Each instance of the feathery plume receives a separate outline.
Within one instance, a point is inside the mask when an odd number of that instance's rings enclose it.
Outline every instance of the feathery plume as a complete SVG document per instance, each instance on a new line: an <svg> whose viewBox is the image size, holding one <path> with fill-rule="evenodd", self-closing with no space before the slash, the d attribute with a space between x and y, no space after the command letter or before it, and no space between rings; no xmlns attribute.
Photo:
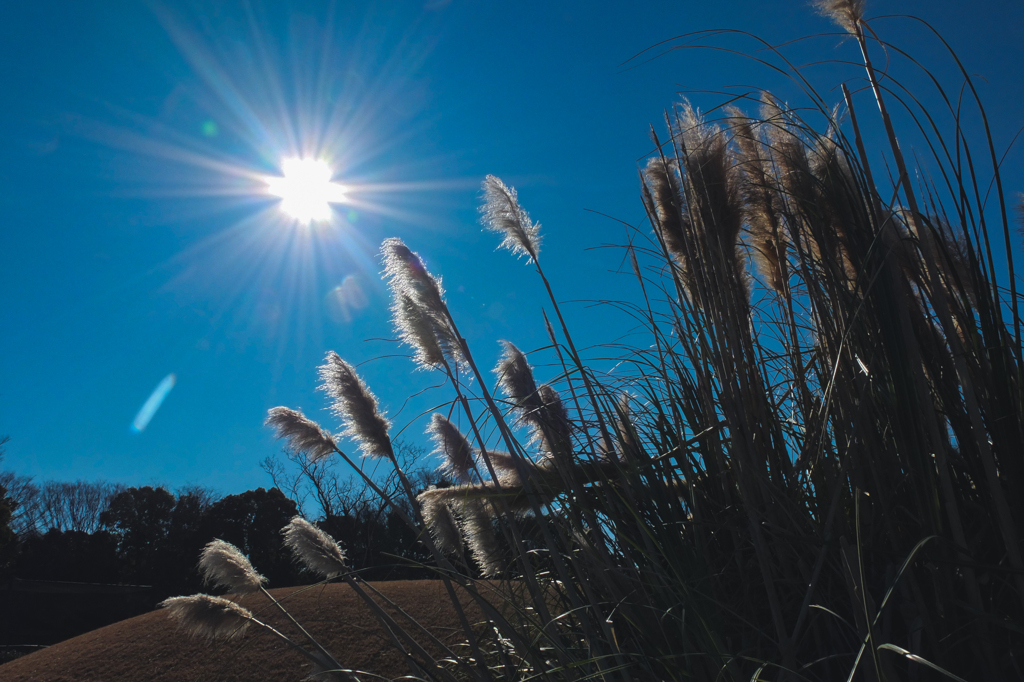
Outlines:
<svg viewBox="0 0 1024 682"><path fill-rule="evenodd" d="M503 570L504 566L494 530L490 505L480 500L470 500L463 504L461 510L463 528L467 543L474 559L479 565L483 576L489 577L497 576Z"/></svg>
<svg viewBox="0 0 1024 682"><path fill-rule="evenodd" d="M429 273L420 257L406 246L403 241L397 238L390 238L381 243L381 251L386 277L393 292L397 295L404 294L410 297L430 314L440 319L444 319L443 289L439 280Z"/></svg>
<svg viewBox="0 0 1024 682"><path fill-rule="evenodd" d="M532 369L523 353L513 343L506 341L501 341L504 351L498 364L494 371L498 378L498 384L509 398L515 401L517 410L523 420L532 421L536 418L536 411L543 407L533 375Z"/></svg>
<svg viewBox="0 0 1024 682"><path fill-rule="evenodd" d="M424 521L431 533L438 547L443 551L455 554L462 554L462 537L456 521L446 498L445 491L449 494L454 489L448 488L432 488L425 491L418 496Z"/></svg>
<svg viewBox="0 0 1024 682"><path fill-rule="evenodd" d="M821 14L831 19L842 28L852 34L856 34L859 23L863 17L865 6L865 0L816 0L814 5Z"/></svg>
<svg viewBox="0 0 1024 682"><path fill-rule="evenodd" d="M543 384L538 391L542 406L538 412L538 416L536 424L540 439L542 448L553 456L568 462L572 457L572 427L567 411L559 394L551 385Z"/></svg>
<svg viewBox="0 0 1024 682"><path fill-rule="evenodd" d="M243 553L232 544L216 538L206 545L200 555L198 566L203 576L204 583L227 588L232 594L246 594L258 590L267 579L258 574Z"/></svg>
<svg viewBox="0 0 1024 682"><path fill-rule="evenodd" d="M782 296L786 294L781 258L786 249L786 236L776 209L777 186L767 171L763 143L754 125L738 108L730 107L727 112L731 120L739 158L739 165L743 178L744 210L749 228L753 259L759 271L772 289Z"/></svg>
<svg viewBox="0 0 1024 682"><path fill-rule="evenodd" d="M634 437L636 430L633 423L632 410L630 406L630 396L624 392L618 398L616 402L616 417L614 424L616 435L623 454L628 455L633 455L637 450L637 444Z"/></svg>
<svg viewBox="0 0 1024 682"><path fill-rule="evenodd" d="M385 268L385 276L393 296L392 312L394 325L402 341L414 348L416 362L421 365L437 367L444 364L444 358L448 356L455 364L461 360L461 347L456 335L449 326L440 281L428 272L421 258L410 250L399 238L389 238L382 243L381 252Z"/></svg>
<svg viewBox="0 0 1024 682"><path fill-rule="evenodd" d="M517 483L518 481L518 469L514 457L508 453L499 451L487 450L484 455L501 479L503 472L515 475ZM502 478L503 483L506 479Z"/></svg>
<svg viewBox="0 0 1024 682"><path fill-rule="evenodd" d="M445 474L462 481L468 481L473 467L473 454L471 446L465 437L454 424L440 413L434 413L427 431L436 445L435 451L444 457L445 461L439 469Z"/></svg>
<svg viewBox="0 0 1024 682"><path fill-rule="evenodd" d="M288 449L294 453L306 453L314 462L329 456L335 452L336 444L332 436L315 422L305 416L299 411L282 406L270 409L264 424L274 429L276 439L286 439Z"/></svg>
<svg viewBox="0 0 1024 682"><path fill-rule="evenodd" d="M653 218L652 222L660 234L667 250L677 263L684 288L693 296L693 272L687 248L687 234L689 224L681 209L680 194L675 175L678 171L678 165L675 161L658 156L649 160L642 174L644 182L644 197L649 215Z"/></svg>
<svg viewBox="0 0 1024 682"><path fill-rule="evenodd" d="M167 609L170 616L178 621L180 627L191 637L200 637L209 640L221 638L231 639L241 636L249 625L252 618L251 612L228 599L202 594L172 597L161 602L158 606Z"/></svg>
<svg viewBox="0 0 1024 682"><path fill-rule="evenodd" d="M317 528L300 516L294 516L282 530L285 546L289 548L296 559L302 563L307 569L326 578L331 578L346 572L345 553L330 535Z"/></svg>
<svg viewBox="0 0 1024 682"><path fill-rule="evenodd" d="M702 255L717 252L727 266L736 273L740 282L745 284L745 270L742 265L742 259L737 252L743 217L740 190L739 173L729 152L727 137L721 129L704 121L697 110L684 100L676 112L676 126L684 148L681 161L688 186L686 213L694 235L703 242ZM711 276L712 281L718 280L718 276Z"/></svg>
<svg viewBox="0 0 1024 682"><path fill-rule="evenodd" d="M334 399L332 410L342 421L345 426L343 435L357 440L364 455L374 457L393 457L393 452L389 435L390 423L379 410L376 398L350 364L341 359L334 351L327 353L325 364L319 367L319 375L322 382L319 388L327 393Z"/></svg>
<svg viewBox="0 0 1024 682"><path fill-rule="evenodd" d="M440 325L409 295L402 293L396 293L392 309L394 325L399 334L400 340L414 349L416 363L423 367L438 367L444 365L444 348L442 344L442 337L439 333L444 327Z"/></svg>
<svg viewBox="0 0 1024 682"><path fill-rule="evenodd" d="M517 255L524 255L532 261L536 259L540 247L539 224L532 222L527 213L519 204L515 189L507 186L495 175L487 175L482 186L486 203L480 208L483 223L488 230L501 234L505 237L499 247L507 248Z"/></svg>

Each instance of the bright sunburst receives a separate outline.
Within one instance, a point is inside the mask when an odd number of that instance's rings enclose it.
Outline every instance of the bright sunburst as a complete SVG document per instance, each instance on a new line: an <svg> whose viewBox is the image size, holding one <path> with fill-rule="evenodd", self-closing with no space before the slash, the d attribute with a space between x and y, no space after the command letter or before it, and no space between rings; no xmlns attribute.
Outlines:
<svg viewBox="0 0 1024 682"><path fill-rule="evenodd" d="M300 223L306 224L316 221L328 221L331 217L330 203L340 203L346 200L346 187L332 182L332 170L324 160L291 158L283 161L281 165L283 177L267 178L267 189L269 193L282 199L281 210Z"/></svg>

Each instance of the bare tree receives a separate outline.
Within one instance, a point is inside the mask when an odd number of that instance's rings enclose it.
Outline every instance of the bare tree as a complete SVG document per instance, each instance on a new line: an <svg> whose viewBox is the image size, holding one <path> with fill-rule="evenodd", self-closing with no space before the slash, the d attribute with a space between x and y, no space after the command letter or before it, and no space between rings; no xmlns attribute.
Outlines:
<svg viewBox="0 0 1024 682"><path fill-rule="evenodd" d="M2 472L0 476L0 485L7 489L7 495L14 503L11 527L17 535L22 536L46 532L51 529L63 531L75 530L91 534L100 528L99 516L112 497L124 489L123 485L103 481L97 482L78 481L74 482L48 481L36 486L31 477L15 475L11 472Z"/></svg>
<svg viewBox="0 0 1024 682"><path fill-rule="evenodd" d="M362 482L351 475L341 479L334 468L335 460L331 458L314 459L303 452L285 451L283 460L279 457L267 457L259 465L271 477L273 484L295 502L304 517L319 519L367 512L366 505L371 504L381 507L373 516L380 517L387 511L387 505ZM418 487L426 488L440 481L442 477L423 463L425 448L397 439L393 445L401 467ZM393 469L388 469L384 479L378 483L391 499L401 498L400 483Z"/></svg>

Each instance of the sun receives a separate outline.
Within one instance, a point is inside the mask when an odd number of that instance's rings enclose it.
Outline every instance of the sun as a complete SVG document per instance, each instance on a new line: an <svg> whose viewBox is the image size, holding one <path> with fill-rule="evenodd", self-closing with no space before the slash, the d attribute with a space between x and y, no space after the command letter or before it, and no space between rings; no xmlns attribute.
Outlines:
<svg viewBox="0 0 1024 682"><path fill-rule="evenodd" d="M346 187L331 181L334 172L324 160L305 158L290 158L282 161L281 166L283 177L272 177L266 179L268 193L281 198L281 210L298 222L304 224L315 222L329 221L332 214L330 204L344 202L346 198Z"/></svg>

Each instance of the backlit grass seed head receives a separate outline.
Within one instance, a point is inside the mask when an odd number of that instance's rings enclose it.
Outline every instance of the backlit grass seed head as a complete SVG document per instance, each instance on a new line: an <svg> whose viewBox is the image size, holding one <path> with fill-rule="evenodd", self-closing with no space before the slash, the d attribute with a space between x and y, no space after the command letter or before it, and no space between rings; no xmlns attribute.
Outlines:
<svg viewBox="0 0 1024 682"><path fill-rule="evenodd" d="M488 503L478 500L467 501L462 507L463 531L468 545L474 559L479 565L482 575L486 577L494 577L502 572L504 565L494 529L493 522L493 511Z"/></svg>
<svg viewBox="0 0 1024 682"><path fill-rule="evenodd" d="M296 559L311 571L328 578L339 575L347 571L346 558L345 553L331 536L311 524L300 516L295 516L282 530L285 546L289 548Z"/></svg>
<svg viewBox="0 0 1024 682"><path fill-rule="evenodd" d="M532 222L526 211L520 206L515 189L507 186L496 176L488 175L483 182L484 204L480 209L483 223L488 230L501 234L504 238L500 246L508 249L517 255L525 255L531 260L535 260L539 251L541 238L539 234L540 224Z"/></svg>
<svg viewBox="0 0 1024 682"><path fill-rule="evenodd" d="M742 189L752 255L758 270L772 289L783 296L786 292L781 260L786 250L786 234L781 222L777 208L779 201L776 183L768 171L764 146L757 126L737 109L732 107L727 109L738 153L738 163L743 179Z"/></svg>
<svg viewBox="0 0 1024 682"><path fill-rule="evenodd" d="M417 498L421 505L421 510L425 524L429 529L439 549L450 554L462 554L462 535L443 491L452 489L430 489L425 491Z"/></svg>
<svg viewBox="0 0 1024 682"><path fill-rule="evenodd" d="M443 456L445 461L439 469L445 474L461 481L469 481L474 461L472 449L468 441L455 425L443 415L439 413L434 413L427 431L435 444L435 451Z"/></svg>
<svg viewBox="0 0 1024 682"><path fill-rule="evenodd" d="M403 294L409 297L437 319L444 319L443 289L439 280L427 270L421 258L413 252L399 238L388 238L381 244L381 251L384 267L384 274L396 298Z"/></svg>
<svg viewBox="0 0 1024 682"><path fill-rule="evenodd" d="M286 439L288 450L294 453L306 453L314 462L334 454L336 448L336 444L332 436L313 421L306 417L299 411L284 407L277 407L269 409L265 424L274 429L276 439Z"/></svg>
<svg viewBox="0 0 1024 682"><path fill-rule="evenodd" d="M740 175L728 146L727 136L719 127L705 122L698 111L684 101L677 111L677 125L685 150L682 162L689 187L686 215L695 232L704 242L704 250L717 251L742 277L744 273L737 250L743 215L740 193Z"/></svg>
<svg viewBox="0 0 1024 682"><path fill-rule="evenodd" d="M572 459L572 425L566 408L558 392L551 385L543 384L538 391L541 406L537 413L536 425L542 448L549 454L567 459Z"/></svg>
<svg viewBox="0 0 1024 682"><path fill-rule="evenodd" d="M693 271L688 250L686 236L688 225L682 211L677 179L678 165L674 160L665 159L659 156L649 160L643 173L644 197L648 212L670 255L678 265L683 286L692 296L693 282Z"/></svg>
<svg viewBox="0 0 1024 682"><path fill-rule="evenodd" d="M357 441L363 454L372 457L392 457L393 452L389 435L390 423L379 410L377 400L350 364L341 359L334 351L327 353L325 365L319 366L320 388L333 398L332 410L342 421L345 426L344 435Z"/></svg>
<svg viewBox="0 0 1024 682"><path fill-rule="evenodd" d="M514 401L522 418L529 421L543 405L539 396L532 369L523 353L513 344L507 341L502 341L504 352L494 372L498 377L498 383L508 398Z"/></svg>
<svg viewBox="0 0 1024 682"><path fill-rule="evenodd" d="M392 308L394 324L401 341L413 348L416 362L421 366L438 367L444 365L444 351L438 331L439 325L413 298L406 294L397 294Z"/></svg>
<svg viewBox="0 0 1024 682"><path fill-rule="evenodd" d="M206 584L228 588L232 594L246 594L258 590L267 579L257 573L247 558L236 546L219 539L215 539L203 548L198 565Z"/></svg>
<svg viewBox="0 0 1024 682"><path fill-rule="evenodd" d="M228 639L240 637L249 625L252 618L251 612L228 599L202 594L173 597L162 601L158 606L167 610L170 617L178 621L179 627L192 637L200 637L208 640L217 639Z"/></svg>
<svg viewBox="0 0 1024 682"><path fill-rule="evenodd" d="M817 0L814 4L821 14L831 19L838 25L851 34L857 33L857 28L863 16L866 2L862 0Z"/></svg>

